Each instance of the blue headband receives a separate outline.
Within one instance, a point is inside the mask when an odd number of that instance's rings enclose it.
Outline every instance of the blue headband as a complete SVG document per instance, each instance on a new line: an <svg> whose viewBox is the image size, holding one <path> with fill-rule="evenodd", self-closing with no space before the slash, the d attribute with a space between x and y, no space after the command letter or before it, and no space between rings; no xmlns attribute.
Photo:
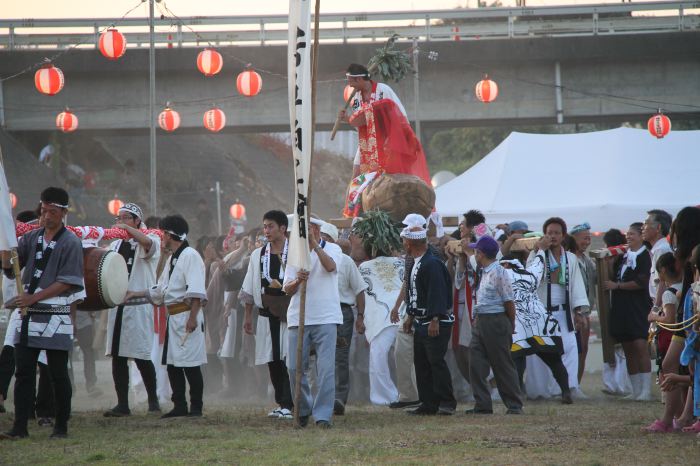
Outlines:
<svg viewBox="0 0 700 466"><path fill-rule="evenodd" d="M573 235L579 232L587 230L590 230L591 228L590 224L587 222L582 222L584 223L575 226L570 230L569 234Z"/></svg>

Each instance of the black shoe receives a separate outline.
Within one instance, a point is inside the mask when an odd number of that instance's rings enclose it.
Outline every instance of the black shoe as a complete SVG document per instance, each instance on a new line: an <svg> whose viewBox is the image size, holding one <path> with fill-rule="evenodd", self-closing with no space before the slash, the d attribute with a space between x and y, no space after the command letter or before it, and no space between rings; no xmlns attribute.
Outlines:
<svg viewBox="0 0 700 466"><path fill-rule="evenodd" d="M562 404L566 404L569 405L573 404L573 399L570 391L566 391L562 393L562 398L561 400Z"/></svg>
<svg viewBox="0 0 700 466"><path fill-rule="evenodd" d="M57 439L63 439L67 438L67 431L64 430L54 429L51 435L50 434L50 438Z"/></svg>
<svg viewBox="0 0 700 466"><path fill-rule="evenodd" d="M452 406L439 406L437 414L440 415L451 415L455 414L456 408Z"/></svg>
<svg viewBox="0 0 700 466"><path fill-rule="evenodd" d="M5 409L4 404L0 404L0 414L6 413L6 407Z"/></svg>
<svg viewBox="0 0 700 466"><path fill-rule="evenodd" d="M428 408L428 407L422 404L421 405L415 408L411 409L407 409L406 412L407 413L411 415L433 415L437 414L437 409L432 408Z"/></svg>
<svg viewBox="0 0 700 466"><path fill-rule="evenodd" d="M522 408L508 408L506 412L506 414L511 415L520 415L524 414Z"/></svg>
<svg viewBox="0 0 700 466"><path fill-rule="evenodd" d="M105 417L124 417L132 415L129 408L125 408L118 405L113 408L103 413L104 418Z"/></svg>
<svg viewBox="0 0 700 466"><path fill-rule="evenodd" d="M309 415L305 415L307 416L299 416L299 427L303 428L307 427L309 420Z"/></svg>
<svg viewBox="0 0 700 466"><path fill-rule="evenodd" d="M54 423L52 419L47 417L40 417L37 422L37 424L41 427L53 427Z"/></svg>
<svg viewBox="0 0 700 466"><path fill-rule="evenodd" d="M160 413L161 409L158 401L157 400L152 402L150 400L148 403L148 412L151 413Z"/></svg>
<svg viewBox="0 0 700 466"><path fill-rule="evenodd" d="M402 402L400 401L396 401L398 402L393 402L389 404L389 408L394 409L406 408L411 407L416 407L420 405L420 401L406 401Z"/></svg>
<svg viewBox="0 0 700 466"><path fill-rule="evenodd" d="M493 410L488 410L476 408L470 408L472 409L467 409L465 412L466 415L470 415L479 414L477 415L486 414L493 414Z"/></svg>
<svg viewBox="0 0 700 466"><path fill-rule="evenodd" d="M29 437L28 433L19 433L13 430L4 433L0 433L0 440L18 440Z"/></svg>
<svg viewBox="0 0 700 466"><path fill-rule="evenodd" d="M190 417L202 417L203 415L203 413L201 409L190 409L190 410L187 416Z"/></svg>
<svg viewBox="0 0 700 466"><path fill-rule="evenodd" d="M336 415L341 416L345 414L345 405L339 400L335 400L334 405L334 412L333 410L334 415Z"/></svg>
<svg viewBox="0 0 700 466"><path fill-rule="evenodd" d="M162 415L161 418L162 419L172 418L177 417L185 417L189 415L187 408L173 408L172 410L167 413Z"/></svg>
<svg viewBox="0 0 700 466"><path fill-rule="evenodd" d="M332 425L329 421L321 420L316 422L316 426L321 429L329 429L333 426Z"/></svg>

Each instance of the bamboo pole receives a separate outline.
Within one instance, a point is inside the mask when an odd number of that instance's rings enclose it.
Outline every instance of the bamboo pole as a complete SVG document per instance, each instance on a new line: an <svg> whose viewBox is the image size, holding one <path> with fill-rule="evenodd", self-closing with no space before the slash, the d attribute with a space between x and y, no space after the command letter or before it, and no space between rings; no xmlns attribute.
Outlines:
<svg viewBox="0 0 700 466"><path fill-rule="evenodd" d="M316 92L318 61L319 29L320 9L320 0L315 0L314 23L314 40L312 48L312 77L311 100L311 121L309 172L306 204L307 214L307 219L306 228L308 241L309 229L309 221L311 210L312 180L312 165L314 146L315 129L316 119ZM295 405L294 414L294 419L296 427L302 427L300 421L301 393L301 383L303 367L302 360L304 335L307 282L305 279L301 285L300 294L300 302L299 323L297 333L296 364L294 401Z"/></svg>
<svg viewBox="0 0 700 466"><path fill-rule="evenodd" d="M603 362L610 364L615 364L615 342L609 332L610 291L604 289L603 285L609 278L609 258L603 257L596 257L598 276L597 290L598 300L598 315L601 331L601 335L603 355Z"/></svg>
<svg viewBox="0 0 700 466"><path fill-rule="evenodd" d="M24 288L21 279L21 270L19 266L19 259L17 249L16 247L11 249L11 262L16 283L17 289L17 296L20 297L24 295ZM0 163L4 174L4 161L2 151L0 147ZM21 310L21 314L23 317L27 315L28 309L24 306Z"/></svg>

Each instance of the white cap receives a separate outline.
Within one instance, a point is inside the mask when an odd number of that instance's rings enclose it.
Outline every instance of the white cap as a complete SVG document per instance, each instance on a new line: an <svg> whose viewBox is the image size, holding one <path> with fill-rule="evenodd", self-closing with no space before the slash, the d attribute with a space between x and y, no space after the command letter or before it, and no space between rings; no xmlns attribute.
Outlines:
<svg viewBox="0 0 700 466"><path fill-rule="evenodd" d="M422 215L413 213L415 214L408 214L402 222L406 227L402 231L400 235L402 238L411 239L423 239L427 238L427 221Z"/></svg>

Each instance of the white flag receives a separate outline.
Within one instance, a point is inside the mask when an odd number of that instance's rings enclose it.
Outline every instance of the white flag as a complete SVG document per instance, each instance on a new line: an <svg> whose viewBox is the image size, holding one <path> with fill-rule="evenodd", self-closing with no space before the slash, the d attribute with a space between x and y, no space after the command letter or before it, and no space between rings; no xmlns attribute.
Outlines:
<svg viewBox="0 0 700 466"><path fill-rule="evenodd" d="M307 202L310 179L311 142L312 122L311 79L310 0L290 0L289 7L288 64L288 94L295 181L294 219L291 226L288 263L298 268L309 270L310 262L308 239L308 224L309 214Z"/></svg>
<svg viewBox="0 0 700 466"><path fill-rule="evenodd" d="M17 247L17 242L15 224L13 219L9 188L5 176L4 167L0 163L0 250L6 251Z"/></svg>

